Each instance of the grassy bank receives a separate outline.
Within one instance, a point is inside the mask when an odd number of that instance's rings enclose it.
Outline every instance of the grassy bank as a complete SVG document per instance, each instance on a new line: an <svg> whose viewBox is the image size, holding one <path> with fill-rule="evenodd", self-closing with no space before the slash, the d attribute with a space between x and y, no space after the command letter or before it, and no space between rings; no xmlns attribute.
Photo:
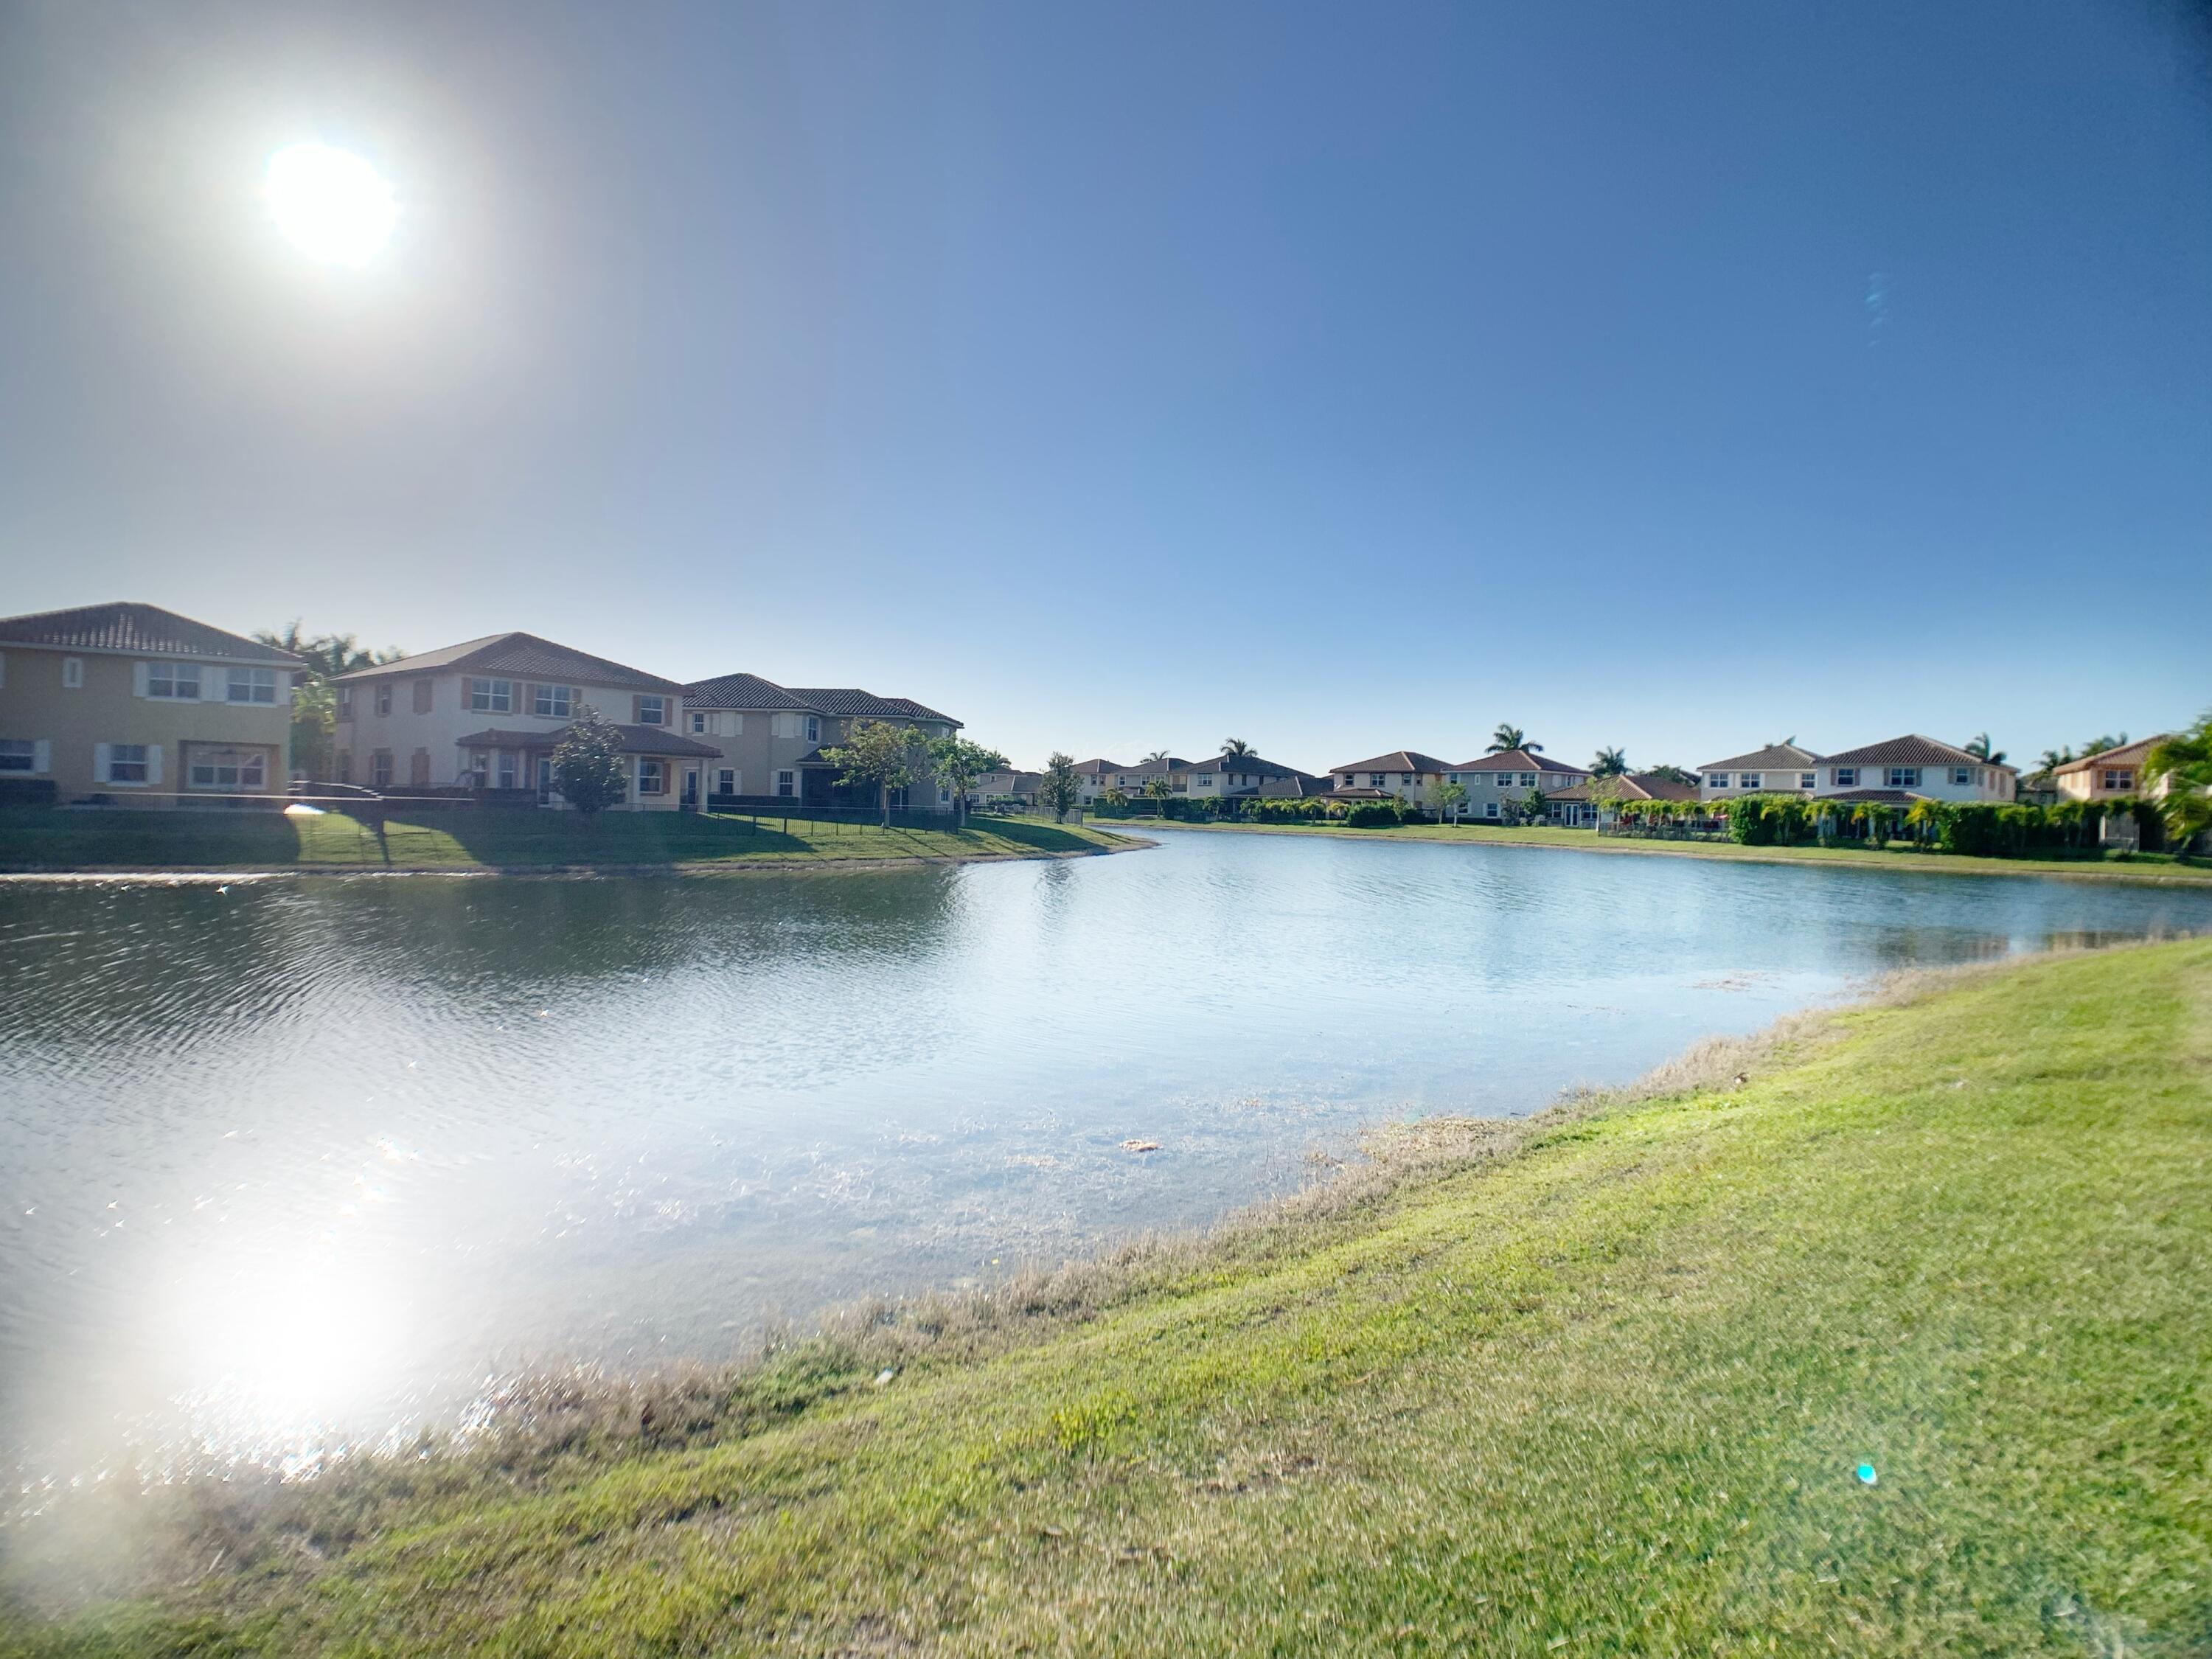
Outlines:
<svg viewBox="0 0 2212 1659"><path fill-rule="evenodd" d="M277 814L16 809L0 811L0 872L184 871L550 870L565 868L698 869L915 859L963 860L1092 853L1129 845L1129 838L1097 828L1028 819L976 818L963 830L687 813L611 813L588 823L574 815L522 809L463 810L393 817L380 827L335 811L306 817Z"/></svg>
<svg viewBox="0 0 2212 1659"><path fill-rule="evenodd" d="M1097 823L1147 834L1157 829L1215 833L1267 834L1559 848L1632 855L1684 856L1756 863L1798 863L1923 873L2061 875L2085 879L2155 884L2212 881L2212 860L2179 859L2170 854L2140 854L2121 858L2003 858L1945 854L1925 850L1900 841L1876 849L1860 846L1747 846L1725 842L1650 841L1553 826L1507 826L1477 823L1410 825L1355 830L1335 824L1194 823L1133 817L1097 820Z"/></svg>
<svg viewBox="0 0 2212 1659"><path fill-rule="evenodd" d="M0 1642L16 1654L902 1652L2202 1654L2212 1623L2212 941L2192 941L1989 969L1702 1056L1646 1091L1608 1097L1515 1130L1433 1130L1427 1158L1294 1206L1206 1249L1162 1249L1007 1294L981 1315L938 1309L793 1348L750 1376L459 1460L403 1463L210 1511L172 1551L131 1546L134 1560L185 1562L185 1583Z"/></svg>

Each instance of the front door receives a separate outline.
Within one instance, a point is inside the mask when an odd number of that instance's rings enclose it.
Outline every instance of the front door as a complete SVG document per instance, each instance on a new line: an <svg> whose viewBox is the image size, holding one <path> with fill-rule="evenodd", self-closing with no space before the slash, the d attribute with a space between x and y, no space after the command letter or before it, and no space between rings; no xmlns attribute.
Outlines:
<svg viewBox="0 0 2212 1659"><path fill-rule="evenodd" d="M541 756L536 763L536 786L539 805L550 805L552 795L552 763L549 756Z"/></svg>
<svg viewBox="0 0 2212 1659"><path fill-rule="evenodd" d="M684 769L680 804L687 807L696 807L699 800L699 790L700 773L698 768L693 767Z"/></svg>

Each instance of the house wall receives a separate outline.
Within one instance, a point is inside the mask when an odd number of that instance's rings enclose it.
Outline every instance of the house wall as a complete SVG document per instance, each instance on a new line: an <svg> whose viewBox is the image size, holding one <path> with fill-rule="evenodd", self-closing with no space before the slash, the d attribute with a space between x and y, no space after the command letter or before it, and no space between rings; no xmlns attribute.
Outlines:
<svg viewBox="0 0 2212 1659"><path fill-rule="evenodd" d="M1288 793L1291 781L1279 775L1255 771L1213 770L1193 768L1188 775L1188 794L1193 797L1213 798L1231 795L1249 788L1257 788L1261 797Z"/></svg>
<svg viewBox="0 0 2212 1659"><path fill-rule="evenodd" d="M721 760L702 763L708 775L708 793L772 798L781 796L787 772L791 799L799 799L805 787L798 762L817 748L837 744L846 739L855 718L799 712L687 708L675 730L722 750ZM909 807L915 810L953 810L949 792L933 785L915 787L909 794ZM942 722L898 720L898 724L917 726L927 736L948 735L953 728ZM719 774L732 771L734 789L722 790Z"/></svg>
<svg viewBox="0 0 2212 1659"><path fill-rule="evenodd" d="M2054 774L2054 781L2061 798L2080 800L2107 799L2127 795L2164 796L2168 782L2164 779L2145 781L2140 760L2122 763L2113 767L2094 766L2075 772ZM2121 780L2107 782L2107 772L2122 775Z"/></svg>
<svg viewBox="0 0 2212 1659"><path fill-rule="evenodd" d="M1443 782L1444 775L1437 772L1372 771L1363 769L1353 771L1339 770L1330 774L1335 789L1376 787L1425 808L1431 805L1436 788Z"/></svg>
<svg viewBox="0 0 2212 1659"><path fill-rule="evenodd" d="M1533 774L1519 768L1510 772L1462 769L1444 775L1443 781L1457 781L1468 790L1468 800L1461 810L1462 817L1477 819L1506 817L1510 808L1519 804L1531 791L1532 787L1522 781L1534 775L1534 790L1549 795L1583 781L1582 775L1550 772L1540 769Z"/></svg>
<svg viewBox="0 0 2212 1659"><path fill-rule="evenodd" d="M1752 793L1796 793L1808 795L1820 792L1821 768L1816 764L1778 769L1767 769L1747 774L1737 769L1724 772L1701 772L1698 779L1700 800L1722 800ZM1758 778L1759 782L1747 783L1747 776ZM1725 778L1725 783L1716 783L1716 778Z"/></svg>
<svg viewBox="0 0 2212 1659"><path fill-rule="evenodd" d="M1851 781L1838 781L1838 773L1850 769L1824 763L1817 769L1820 780L1814 794L1821 797L1860 789L1899 788L1929 799L1954 802L2002 802L2013 799L2017 777L2007 768L1976 763L1957 767L1951 765L1920 767L1914 781L1893 781L1891 768L1881 766L1860 766ZM1962 769L1966 775L1966 782L1954 782L1954 773Z"/></svg>
<svg viewBox="0 0 2212 1659"><path fill-rule="evenodd" d="M274 703L231 703L226 695L230 669L271 666L228 663L218 659L151 658L87 650L63 651L11 645L0 651L0 737L33 742L46 769L0 774L13 778L51 778L64 802L101 793L120 805L161 806L191 804L173 798L194 793L190 766L195 755L221 750L261 759L264 782L258 790L234 784L198 785L208 793L283 795L289 781L291 671L276 666ZM197 700L160 699L147 694L149 670L152 665L198 666L203 696ZM149 775L143 782L118 781L101 769L106 750L115 744L145 745Z"/></svg>

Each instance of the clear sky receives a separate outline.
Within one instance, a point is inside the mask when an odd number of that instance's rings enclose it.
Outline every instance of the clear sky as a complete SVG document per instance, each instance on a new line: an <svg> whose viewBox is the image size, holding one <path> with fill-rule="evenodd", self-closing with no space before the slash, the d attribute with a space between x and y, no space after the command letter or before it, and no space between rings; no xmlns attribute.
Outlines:
<svg viewBox="0 0 2212 1659"><path fill-rule="evenodd" d="M1577 761L1601 742L1689 765L1785 736L1836 749L1915 729L1957 741L1985 728L2015 757L2108 730L2144 734L2212 704L2212 42L2179 4L202 4L0 1L0 611L141 598L240 629L291 620L419 649L520 627L683 679L732 671L920 697L1016 756L1206 752L1226 735L1310 769L1406 745L1463 759L1504 719ZM391 180L401 209L389 243L360 268L313 264L276 233L259 191L270 153L305 138L355 149Z"/></svg>

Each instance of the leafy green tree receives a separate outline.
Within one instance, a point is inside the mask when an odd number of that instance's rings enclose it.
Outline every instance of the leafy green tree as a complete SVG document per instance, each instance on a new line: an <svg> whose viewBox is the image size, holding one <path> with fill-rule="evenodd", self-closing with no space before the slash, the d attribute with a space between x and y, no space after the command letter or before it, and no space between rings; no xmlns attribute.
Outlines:
<svg viewBox="0 0 2212 1659"><path fill-rule="evenodd" d="M1157 815L1164 817L1164 803L1173 794L1173 787L1165 773L1156 773L1146 780L1141 793L1155 803Z"/></svg>
<svg viewBox="0 0 2212 1659"><path fill-rule="evenodd" d="M1464 784L1448 779L1434 791L1434 799L1440 818L1446 818L1454 823L1457 822L1468 800L1468 791Z"/></svg>
<svg viewBox="0 0 2212 1659"><path fill-rule="evenodd" d="M839 783L851 787L872 787L878 794L882 828L890 828L890 793L895 789L905 789L929 777L929 751L925 739L912 726L863 718L854 720L843 744L823 748L823 759L840 768Z"/></svg>
<svg viewBox="0 0 2212 1659"><path fill-rule="evenodd" d="M336 691L328 684L334 676L358 668L402 659L406 654L396 647L374 653L359 648L353 635L307 635L298 618L282 630L256 629L253 639L303 659L304 666L298 672L292 702L290 751L292 768L316 779L327 779L335 769Z"/></svg>
<svg viewBox="0 0 2212 1659"><path fill-rule="evenodd" d="M551 753L552 782L570 807L588 821L601 811L622 802L627 794L627 769L622 756L620 732L592 705L582 705Z"/></svg>
<svg viewBox="0 0 2212 1659"><path fill-rule="evenodd" d="M2164 781L2166 790L2157 806L2172 846L2185 850L2212 824L2212 712L2206 713L2186 732L2165 738L2153 747L2144 762L2143 774L2147 781Z"/></svg>
<svg viewBox="0 0 2212 1659"><path fill-rule="evenodd" d="M930 774L953 795L957 823L965 827L968 798L977 778L986 773L1012 769L1005 755L978 744L955 736L932 739L927 745Z"/></svg>
<svg viewBox="0 0 2212 1659"><path fill-rule="evenodd" d="M1112 811L1118 812L1126 810L1129 805L1128 797L1118 785L1110 785L1097 797L1100 803Z"/></svg>
<svg viewBox="0 0 2212 1659"><path fill-rule="evenodd" d="M1249 756L1255 752L1249 744L1244 739L1232 738L1224 741L1222 751L1224 757L1239 757Z"/></svg>
<svg viewBox="0 0 2212 1659"><path fill-rule="evenodd" d="M1081 802L1082 781L1072 756L1055 750L1049 757L1040 780L1040 802L1052 811L1055 823L1064 821L1068 812L1076 809Z"/></svg>
<svg viewBox="0 0 2212 1659"><path fill-rule="evenodd" d="M1596 753L1591 769L1593 776L1600 778L1624 775L1628 769L1624 751L1620 747L1601 747Z"/></svg>

